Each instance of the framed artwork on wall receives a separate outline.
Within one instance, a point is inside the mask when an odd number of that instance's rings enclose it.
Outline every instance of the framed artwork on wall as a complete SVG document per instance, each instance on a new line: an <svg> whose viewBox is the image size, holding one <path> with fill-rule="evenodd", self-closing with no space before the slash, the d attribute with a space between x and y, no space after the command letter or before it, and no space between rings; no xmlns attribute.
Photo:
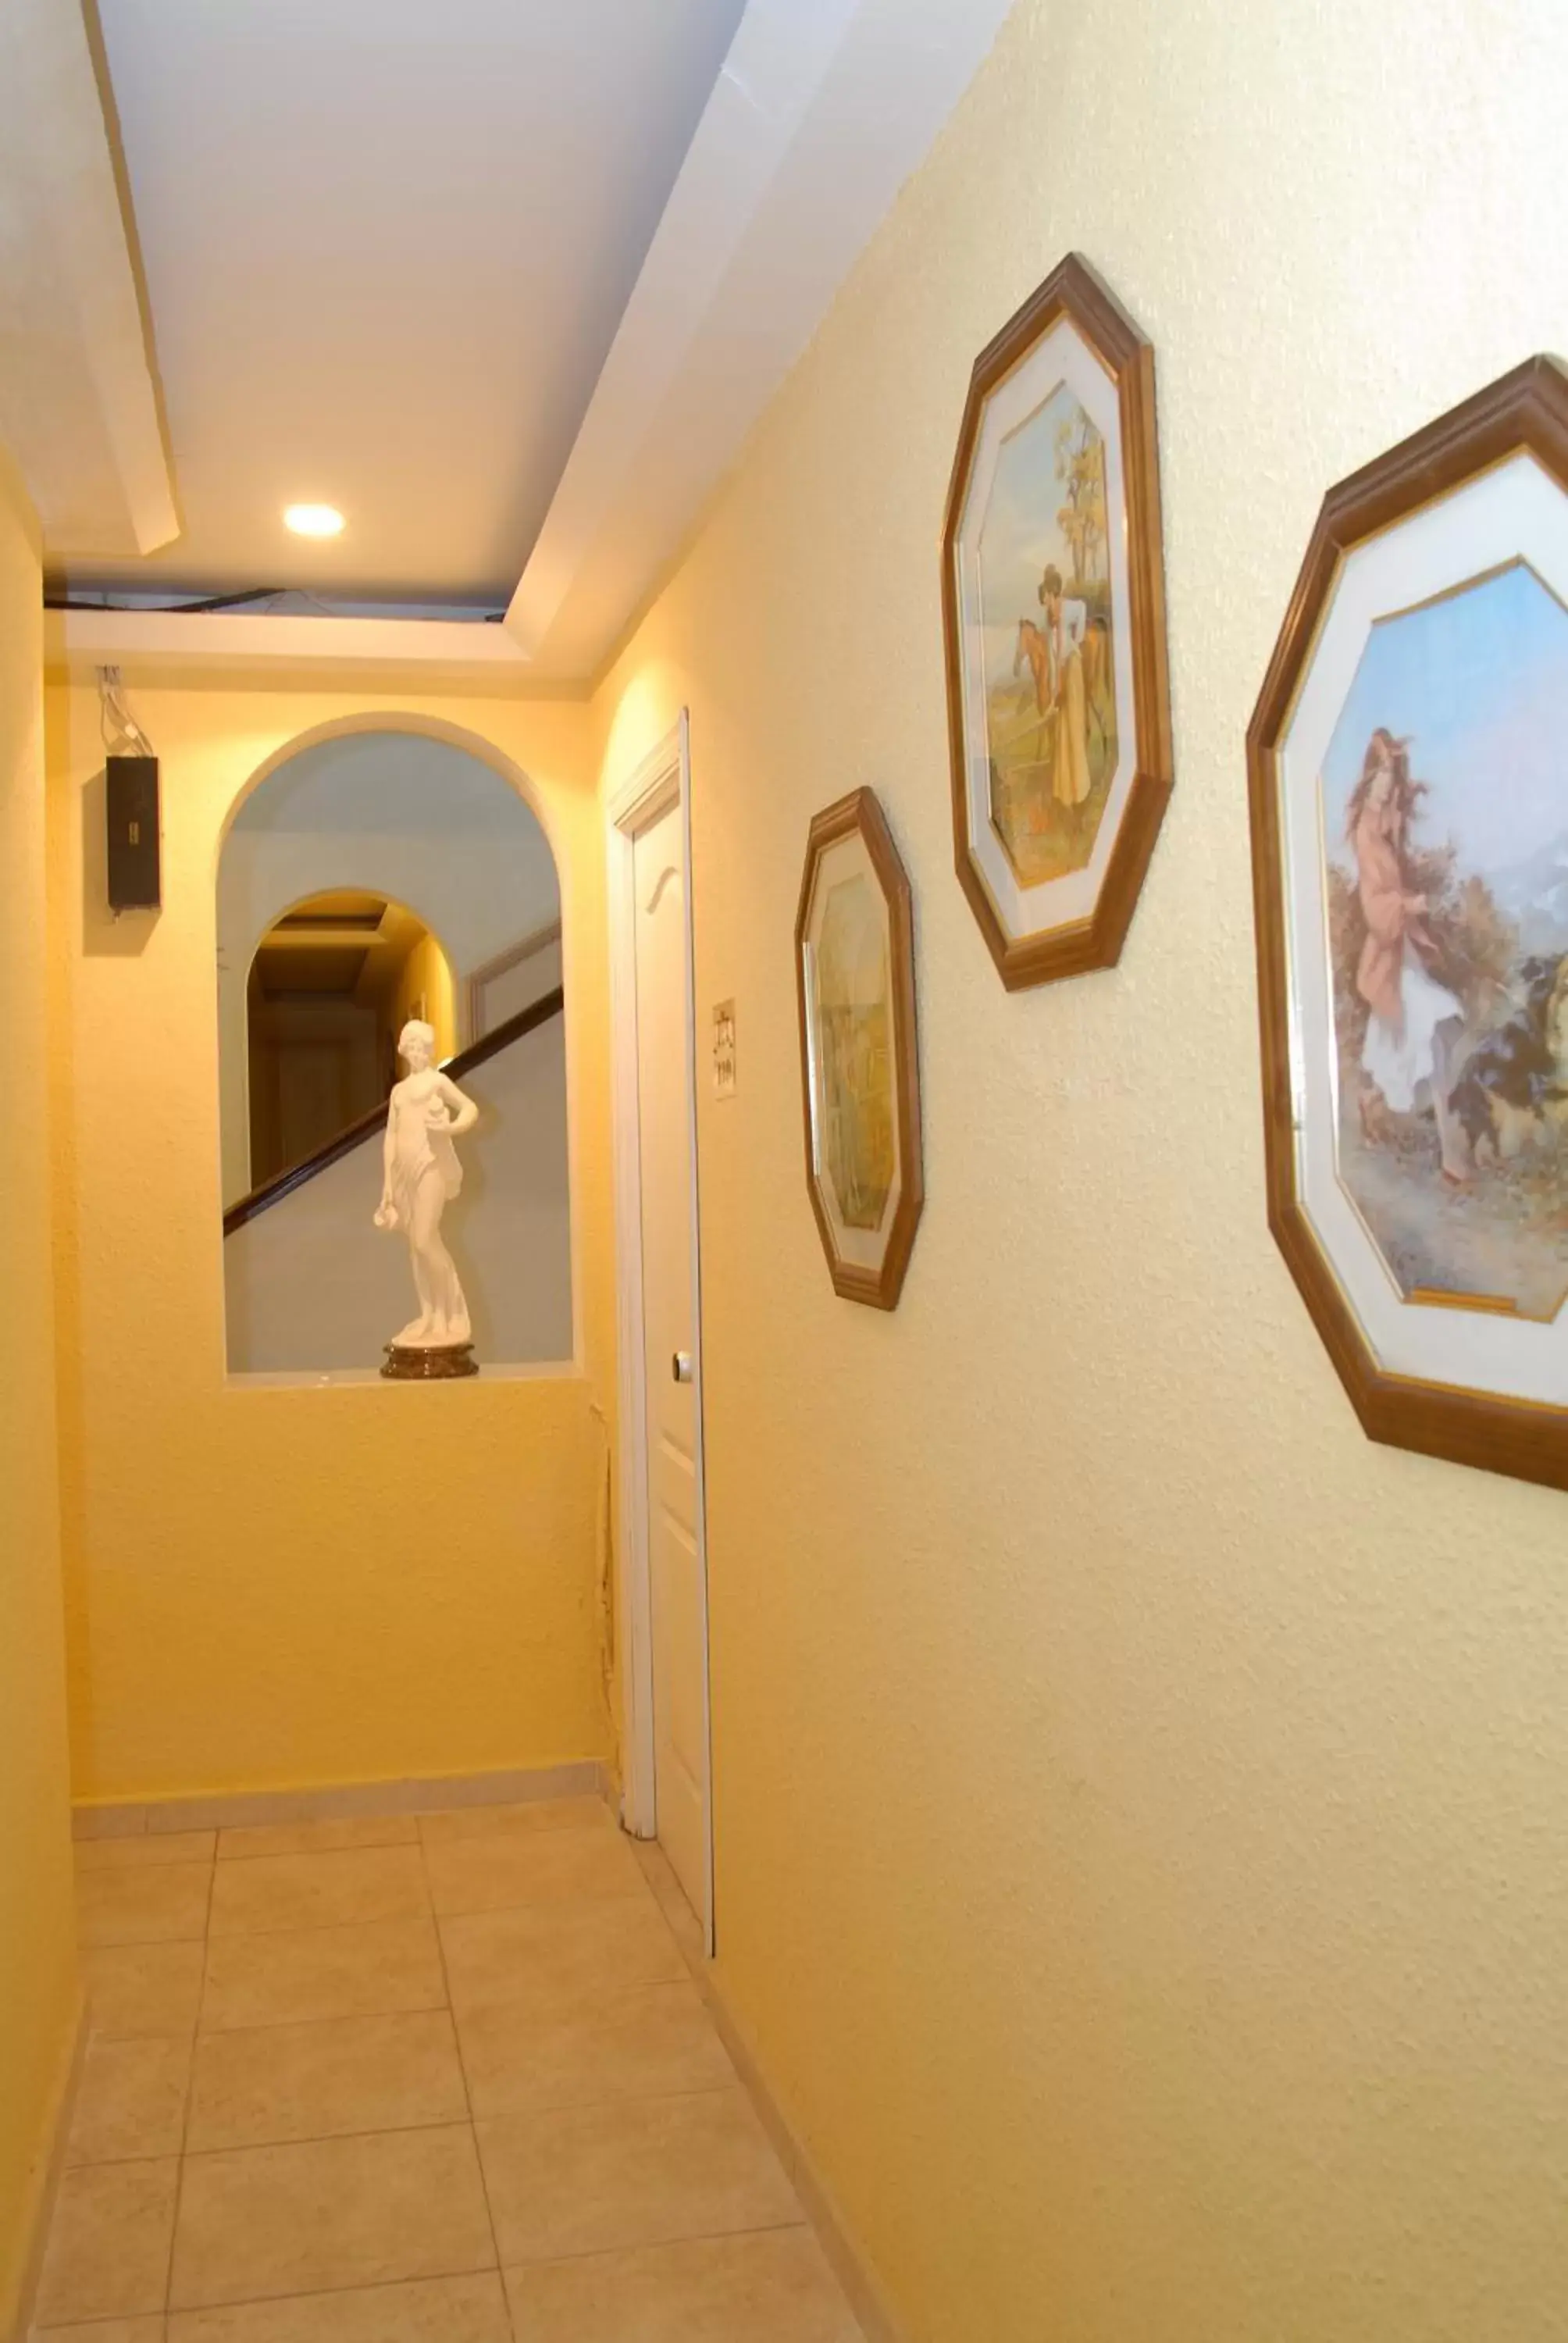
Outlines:
<svg viewBox="0 0 1568 2343"><path fill-rule="evenodd" d="M842 1297L890 1311L897 1305L923 1202L911 900L908 880L875 793L862 788L817 813L810 825L795 931L808 1190L835 1289Z"/></svg>
<svg viewBox="0 0 1568 2343"><path fill-rule="evenodd" d="M1006 987L1015 990L1115 963L1121 953L1172 783L1152 347L1085 261L1069 255L977 360L966 402L948 500L943 545L942 598L956 870Z"/></svg>
<svg viewBox="0 0 1568 2343"><path fill-rule="evenodd" d="M1332 490L1323 505L1248 735L1271 1225L1365 1430L1373 1439L1568 1488L1568 375L1536 357Z"/></svg>

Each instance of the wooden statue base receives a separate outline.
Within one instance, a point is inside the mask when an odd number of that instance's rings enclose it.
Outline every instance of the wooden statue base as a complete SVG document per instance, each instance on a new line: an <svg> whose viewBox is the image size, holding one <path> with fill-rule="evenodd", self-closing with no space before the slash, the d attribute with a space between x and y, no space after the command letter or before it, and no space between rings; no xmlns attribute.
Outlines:
<svg viewBox="0 0 1568 2343"><path fill-rule="evenodd" d="M386 1361L379 1371L383 1377L395 1380L449 1380L477 1375L480 1369L472 1355L472 1342L466 1342L423 1346L386 1344Z"/></svg>

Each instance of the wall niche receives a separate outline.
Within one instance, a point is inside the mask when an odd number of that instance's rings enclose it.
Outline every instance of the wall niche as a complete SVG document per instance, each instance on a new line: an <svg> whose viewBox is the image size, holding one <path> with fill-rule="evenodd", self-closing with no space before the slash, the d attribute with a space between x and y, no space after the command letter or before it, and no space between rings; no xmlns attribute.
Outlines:
<svg viewBox="0 0 1568 2343"><path fill-rule="evenodd" d="M303 748L267 774L244 801L224 841L217 880L217 953L226 1352L229 1373L333 1373L374 1369L409 1312L408 1250L375 1229L386 1100L400 1071L396 1040L410 1019L433 1029L436 1057L479 1108L480 1121L462 1148L463 1182L442 1223L471 1312L475 1354L484 1367L570 1361L573 1350L567 1115L559 890L554 858L539 820L511 782L477 754L423 734L388 729L335 736Z"/></svg>

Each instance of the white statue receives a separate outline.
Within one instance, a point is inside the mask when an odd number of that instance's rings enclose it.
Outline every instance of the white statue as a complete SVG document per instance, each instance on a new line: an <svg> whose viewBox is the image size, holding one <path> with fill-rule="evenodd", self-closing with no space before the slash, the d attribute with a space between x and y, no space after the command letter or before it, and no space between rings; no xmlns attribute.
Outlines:
<svg viewBox="0 0 1568 2343"><path fill-rule="evenodd" d="M463 1175L452 1141L474 1129L479 1110L434 1063L436 1036L429 1023L415 1021L405 1025L397 1046L410 1072L391 1090L384 1146L384 1185L373 1222L379 1230L402 1230L407 1238L420 1314L395 1337L393 1349L429 1350L467 1344L471 1336L469 1316L457 1271L439 1232L446 1202L458 1193Z"/></svg>

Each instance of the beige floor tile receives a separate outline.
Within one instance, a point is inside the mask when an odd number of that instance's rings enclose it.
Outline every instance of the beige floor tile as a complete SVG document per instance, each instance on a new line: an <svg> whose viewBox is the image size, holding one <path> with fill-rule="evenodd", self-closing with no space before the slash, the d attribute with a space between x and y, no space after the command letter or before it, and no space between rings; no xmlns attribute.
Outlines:
<svg viewBox="0 0 1568 2343"><path fill-rule="evenodd" d="M447 1995L435 1926L427 1917L223 1939L207 1946L202 2032L445 2007Z"/></svg>
<svg viewBox="0 0 1568 2343"><path fill-rule="evenodd" d="M645 1984L681 1980L688 1974L678 1948L650 1897L558 1902L445 1918L439 1923L453 2006L462 2010L501 2002L558 1998L561 1994L602 1995Z"/></svg>
<svg viewBox="0 0 1568 2343"><path fill-rule="evenodd" d="M213 1892L211 1935L215 1937L418 1916L429 1910L420 1853L417 1845L392 1846L275 1856L217 1865Z"/></svg>
<svg viewBox="0 0 1568 2343"><path fill-rule="evenodd" d="M525 1836L564 1829L595 1828L611 1831L616 1825L605 1800L594 1795L555 1799L542 1799L512 1805L465 1807L419 1815L418 1831L427 1845L497 1835Z"/></svg>
<svg viewBox="0 0 1568 2343"><path fill-rule="evenodd" d="M514 2343L501 2279L495 2272L479 2275L307 2296L175 2315L169 2324L168 2343Z"/></svg>
<svg viewBox="0 0 1568 2343"><path fill-rule="evenodd" d="M170 2310L467 2272L495 2266L493 2241L473 2136L466 2126L187 2157L185 2161L170 2297Z"/></svg>
<svg viewBox="0 0 1568 2343"><path fill-rule="evenodd" d="M126 2318L32 2329L33 2336L48 2343L166 2343L166 2323L161 2314Z"/></svg>
<svg viewBox="0 0 1568 2343"><path fill-rule="evenodd" d="M443 2011L369 2016L204 2035L198 2044L192 2089L187 2147L192 2152L467 2121L467 2095L450 2016Z"/></svg>
<svg viewBox="0 0 1568 2343"><path fill-rule="evenodd" d="M628 1896L649 1892L627 1843L620 1834L579 1829L520 1835L495 1835L425 1845L425 1860L437 1914L477 1912L547 1901Z"/></svg>
<svg viewBox="0 0 1568 2343"><path fill-rule="evenodd" d="M91 2042L85 2062L66 2150L66 2164L70 2167L178 2155L181 2151L186 2092L191 2063L191 2036L187 2032L173 2038L151 2036Z"/></svg>
<svg viewBox="0 0 1568 2343"><path fill-rule="evenodd" d="M206 1864L187 1864L86 1873L78 1877L76 1887L78 1940L84 1946L200 1939L206 1933L213 1869Z"/></svg>
<svg viewBox="0 0 1568 2343"><path fill-rule="evenodd" d="M610 1999L584 1997L576 2006L537 2007L513 2003L458 2012L460 2039L475 2117L491 2117L620 2098L706 2091L733 2083L734 2072L694 1986L682 1981L633 1988Z"/></svg>
<svg viewBox="0 0 1568 2343"><path fill-rule="evenodd" d="M416 1843L419 1834L413 1815L365 1815L324 1819L284 1825L226 1827L219 1833L217 1853L219 1861L328 1852Z"/></svg>
<svg viewBox="0 0 1568 2343"><path fill-rule="evenodd" d="M65 2172L61 2180L37 2298L36 2318L40 2328L96 2318L124 2318L163 2309L176 2202L177 2158L110 2164Z"/></svg>
<svg viewBox="0 0 1568 2343"><path fill-rule="evenodd" d="M746 2237L689 2242L506 2271L517 2343L863 2343L862 2333L809 2229L794 2228Z"/></svg>
<svg viewBox="0 0 1568 2343"><path fill-rule="evenodd" d="M739 2088L668 2098L633 2099L481 2123L477 2128L481 2159L502 2262L509 2265L800 2223L803 2217L796 2196L749 2101Z"/></svg>
<svg viewBox="0 0 1568 2343"><path fill-rule="evenodd" d="M84 1949L80 1960L89 2004L89 2021L94 2036L112 2039L141 2035L173 2035L192 2030L196 2026L206 1950L200 1940L182 1943L100 1946Z"/></svg>
<svg viewBox="0 0 1568 2343"><path fill-rule="evenodd" d="M201 1832L88 1839L76 1842L73 1852L78 1875L91 1872L153 1867L189 1862L211 1862L214 1855L216 1833Z"/></svg>

